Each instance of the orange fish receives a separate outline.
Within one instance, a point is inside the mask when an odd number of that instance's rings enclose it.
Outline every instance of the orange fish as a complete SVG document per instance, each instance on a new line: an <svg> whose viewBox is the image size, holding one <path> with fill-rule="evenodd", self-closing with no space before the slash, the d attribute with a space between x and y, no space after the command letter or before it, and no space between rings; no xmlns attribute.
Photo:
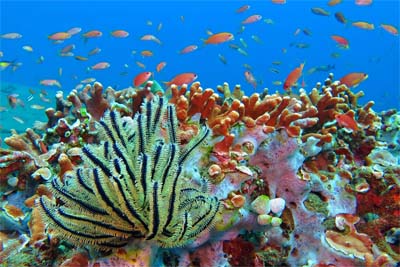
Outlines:
<svg viewBox="0 0 400 267"><path fill-rule="evenodd" d="M330 6L334 6L339 4L343 1L341 0L331 0L327 3L329 7Z"/></svg>
<svg viewBox="0 0 400 267"><path fill-rule="evenodd" d="M257 14L256 15L252 15L247 18L240 23L244 24L250 24L261 20L262 18L262 16Z"/></svg>
<svg viewBox="0 0 400 267"><path fill-rule="evenodd" d="M368 78L368 75L365 73L361 73L353 72L355 73L350 73L346 75L340 79L340 82L350 88L351 87L356 87L363 81Z"/></svg>
<svg viewBox="0 0 400 267"><path fill-rule="evenodd" d="M347 39L341 36L337 35L331 35L331 38L336 41L341 48L348 49L349 47L349 43Z"/></svg>
<svg viewBox="0 0 400 267"><path fill-rule="evenodd" d="M100 37L102 36L102 32L98 30L91 30L93 31L89 31L85 33L82 35L85 39L90 38Z"/></svg>
<svg viewBox="0 0 400 267"><path fill-rule="evenodd" d="M196 80L198 76L194 73L183 73L175 76L171 81L167 82L165 82L165 85L168 87L173 84L178 85L176 86L181 86L184 84L189 84Z"/></svg>
<svg viewBox="0 0 400 267"><path fill-rule="evenodd" d="M354 111L353 113L350 109L349 111L343 114L336 114L335 117L336 121L337 121L339 126L356 131L358 130L358 126L357 123L354 118Z"/></svg>
<svg viewBox="0 0 400 267"><path fill-rule="evenodd" d="M52 34L48 36L48 39L53 40L59 41L61 40L65 40L71 38L71 34L70 34L67 32L59 32Z"/></svg>
<svg viewBox="0 0 400 267"><path fill-rule="evenodd" d="M159 72L168 64L164 61L163 61L159 63L156 67L157 72Z"/></svg>
<svg viewBox="0 0 400 267"><path fill-rule="evenodd" d="M112 31L111 34L113 37L120 38L125 38L129 36L129 33L127 31L121 30L114 30L116 31Z"/></svg>
<svg viewBox="0 0 400 267"><path fill-rule="evenodd" d="M93 70L100 70L105 69L110 67L110 64L107 62L100 62L90 67Z"/></svg>
<svg viewBox="0 0 400 267"><path fill-rule="evenodd" d="M353 22L352 25L359 28L368 30L372 30L376 27L373 26L375 25L367 22L359 21L357 22Z"/></svg>
<svg viewBox="0 0 400 267"><path fill-rule="evenodd" d="M133 80L133 83L134 87L138 87L148 81L152 75L152 72L141 72L143 73L139 73Z"/></svg>
<svg viewBox="0 0 400 267"><path fill-rule="evenodd" d="M291 87L295 85L300 77L301 77L303 68L304 67L304 63L301 63L299 67L295 68L287 77L284 83L283 88L283 89L287 91L291 89Z"/></svg>
<svg viewBox="0 0 400 267"><path fill-rule="evenodd" d="M226 32L222 32L220 33L214 34L208 37L204 42L204 44L218 44L233 40L234 39L234 35L232 33Z"/></svg>
<svg viewBox="0 0 400 267"><path fill-rule="evenodd" d="M398 29L395 27L391 25L387 24L380 24L380 26L388 32L394 35L398 35Z"/></svg>
<svg viewBox="0 0 400 267"><path fill-rule="evenodd" d="M180 49L179 54L186 54L194 51L197 50L198 46L196 45L191 45L187 46L181 50Z"/></svg>
<svg viewBox="0 0 400 267"><path fill-rule="evenodd" d="M149 50L143 50L142 52L141 50L141 55L144 57L148 57L153 56L153 52Z"/></svg>
<svg viewBox="0 0 400 267"><path fill-rule="evenodd" d="M254 88L255 90L257 86L257 82L256 80L251 72L247 70L247 71L244 72L244 75L247 82L251 84Z"/></svg>
<svg viewBox="0 0 400 267"><path fill-rule="evenodd" d="M246 11L250 9L250 5L244 5L242 6L236 10L236 13L241 13Z"/></svg>

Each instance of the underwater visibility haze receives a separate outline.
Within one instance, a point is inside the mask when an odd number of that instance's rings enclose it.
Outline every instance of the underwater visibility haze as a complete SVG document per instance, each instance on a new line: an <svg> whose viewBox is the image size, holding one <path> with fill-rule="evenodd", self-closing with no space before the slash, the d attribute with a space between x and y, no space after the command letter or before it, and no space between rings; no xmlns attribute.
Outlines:
<svg viewBox="0 0 400 267"><path fill-rule="evenodd" d="M398 266L400 259L400 137L399 40L400 2L395 0L331 0L317 1L285 0L235 1L17 1L1 0L0 8L0 266L331 266Z"/></svg>

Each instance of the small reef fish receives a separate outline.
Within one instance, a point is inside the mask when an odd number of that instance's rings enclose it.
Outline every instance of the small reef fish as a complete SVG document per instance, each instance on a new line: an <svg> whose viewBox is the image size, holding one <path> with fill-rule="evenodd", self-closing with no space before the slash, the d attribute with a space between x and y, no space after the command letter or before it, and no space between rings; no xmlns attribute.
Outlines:
<svg viewBox="0 0 400 267"><path fill-rule="evenodd" d="M102 32L98 30L93 30L89 31L81 35L84 37L84 41L87 42L89 38L97 38L102 36Z"/></svg>
<svg viewBox="0 0 400 267"><path fill-rule="evenodd" d="M267 18L263 20L266 24L274 24L274 21L272 19L268 18Z"/></svg>
<svg viewBox="0 0 400 267"><path fill-rule="evenodd" d="M343 1L341 0L331 0L327 3L329 7L330 6L334 6L339 4Z"/></svg>
<svg viewBox="0 0 400 267"><path fill-rule="evenodd" d="M115 30L111 32L111 34L113 37L120 38L125 38L129 36L129 33L127 31L123 30Z"/></svg>
<svg viewBox="0 0 400 267"><path fill-rule="evenodd" d="M81 56L75 56L75 59L79 61L86 61L89 59L87 57Z"/></svg>
<svg viewBox="0 0 400 267"><path fill-rule="evenodd" d="M318 7L313 7L312 9L311 7L311 12L314 14L322 16L329 16L330 14L331 13L322 8Z"/></svg>
<svg viewBox="0 0 400 267"><path fill-rule="evenodd" d="M150 34L145 34L147 35L143 35L140 39L140 40L145 41L151 41L155 42L160 45L162 44L160 40L155 36Z"/></svg>
<svg viewBox="0 0 400 267"><path fill-rule="evenodd" d="M15 66L15 60L13 61L0 61L0 70L4 70L9 67Z"/></svg>
<svg viewBox="0 0 400 267"><path fill-rule="evenodd" d="M133 82L134 87L138 87L142 85L148 81L152 76L153 75L152 72L143 72L134 77Z"/></svg>
<svg viewBox="0 0 400 267"><path fill-rule="evenodd" d="M241 54L245 56L248 56L248 54L244 49L240 48L238 48L237 51Z"/></svg>
<svg viewBox="0 0 400 267"><path fill-rule="evenodd" d="M153 56L153 52L149 50L143 50L142 49L141 54L143 57L148 57Z"/></svg>
<svg viewBox="0 0 400 267"><path fill-rule="evenodd" d="M277 81L273 81L272 84L276 86L281 86L283 84L282 81L276 80Z"/></svg>
<svg viewBox="0 0 400 267"><path fill-rule="evenodd" d="M280 61L273 61L272 63L273 65L277 65L277 66L282 64L282 62Z"/></svg>
<svg viewBox="0 0 400 267"><path fill-rule="evenodd" d="M18 33L8 33L0 35L1 38L6 39L17 39L22 38L22 35Z"/></svg>
<svg viewBox="0 0 400 267"><path fill-rule="evenodd" d="M146 68L145 64L141 63L143 62L138 61L134 62L137 63L135 64L141 68L145 69Z"/></svg>
<svg viewBox="0 0 400 267"><path fill-rule="evenodd" d="M36 62L39 64L42 64L43 63L45 59L44 56L40 56Z"/></svg>
<svg viewBox="0 0 400 267"><path fill-rule="evenodd" d="M335 118L339 126L355 131L356 131L359 129L357 123L354 118L354 113L350 113L352 114L351 116L349 112L347 112L343 114L337 114L336 113Z"/></svg>
<svg viewBox="0 0 400 267"><path fill-rule="evenodd" d="M333 65L329 65L329 64L327 65L323 65L310 68L307 72L308 75L310 75L318 71L322 71L325 72L330 71L336 67Z"/></svg>
<svg viewBox="0 0 400 267"><path fill-rule="evenodd" d="M67 53L68 53L75 49L75 45L73 44L71 44L66 46L60 50L60 54Z"/></svg>
<svg viewBox="0 0 400 267"><path fill-rule="evenodd" d="M260 44L264 43L263 42L260 37L259 37L256 35L251 35L251 39L252 39L256 42Z"/></svg>
<svg viewBox="0 0 400 267"><path fill-rule="evenodd" d="M240 38L239 40L243 47L246 48L248 47L247 43L245 42L243 38Z"/></svg>
<svg viewBox="0 0 400 267"><path fill-rule="evenodd" d="M60 53L59 55L63 57L70 57L74 56L74 53L70 52L66 52L68 53Z"/></svg>
<svg viewBox="0 0 400 267"><path fill-rule="evenodd" d="M341 23L345 24L347 23L347 19L345 17L342 12L336 12L334 15L335 19Z"/></svg>
<svg viewBox="0 0 400 267"><path fill-rule="evenodd" d="M285 4L286 2L286 0L271 0L272 3L277 4Z"/></svg>
<svg viewBox="0 0 400 267"><path fill-rule="evenodd" d="M380 24L380 26L388 32L394 35L398 35L398 30L395 26L387 24Z"/></svg>
<svg viewBox="0 0 400 267"><path fill-rule="evenodd" d="M250 5L244 5L242 6L236 10L236 13L242 13L250 9Z"/></svg>
<svg viewBox="0 0 400 267"><path fill-rule="evenodd" d="M82 28L78 27L74 27L70 29L66 32L69 33L71 36L79 33L82 31Z"/></svg>
<svg viewBox="0 0 400 267"><path fill-rule="evenodd" d="M80 82L85 84L88 83L92 83L96 81L96 79L94 78L87 78L80 81Z"/></svg>
<svg viewBox="0 0 400 267"><path fill-rule="evenodd" d="M18 94L12 94L8 95L8 103L11 108L15 108L18 105L22 107L24 107L25 106L22 100L20 99Z"/></svg>
<svg viewBox="0 0 400 267"><path fill-rule="evenodd" d="M287 91L291 89L297 82L300 77L301 77L304 66L304 63L301 63L299 67L295 68L292 72L290 72L285 81L283 87L284 90Z"/></svg>
<svg viewBox="0 0 400 267"><path fill-rule="evenodd" d="M40 84L46 86L56 86L60 88L61 88L61 85L59 81L54 79L44 79L40 81Z"/></svg>
<svg viewBox="0 0 400 267"><path fill-rule="evenodd" d="M336 41L339 47L341 48L348 49L349 47L349 41L345 38L341 36L337 35L331 35L331 38L335 41Z"/></svg>
<svg viewBox="0 0 400 267"><path fill-rule="evenodd" d="M162 28L163 24L160 22L157 27L157 31L160 31Z"/></svg>
<svg viewBox="0 0 400 267"><path fill-rule="evenodd" d="M247 69L244 73L244 74L246 81L247 82L252 85L255 90L257 86L257 82L252 73L248 70Z"/></svg>
<svg viewBox="0 0 400 267"><path fill-rule="evenodd" d="M305 35L310 36L312 36L312 33L310 29L305 28L303 29L302 30L302 31Z"/></svg>
<svg viewBox="0 0 400 267"><path fill-rule="evenodd" d="M359 28L369 30L373 30L375 28L373 24L367 22L361 21L356 21L358 22L353 22L352 25Z"/></svg>
<svg viewBox="0 0 400 267"><path fill-rule="evenodd" d="M106 62L100 62L90 67L93 70L101 70L106 69L110 67L110 63Z"/></svg>
<svg viewBox="0 0 400 267"><path fill-rule="evenodd" d="M226 32L219 32L221 33L217 33L210 36L205 40L204 39L204 44L220 44L225 42L230 41L234 39L234 35L232 33Z"/></svg>
<svg viewBox="0 0 400 267"><path fill-rule="evenodd" d="M41 110L45 109L45 107L37 104L32 104L30 107L33 109L37 110Z"/></svg>
<svg viewBox="0 0 400 267"><path fill-rule="evenodd" d="M355 73L350 73L346 75L339 79L341 83L346 85L348 87L357 87L360 83L368 78L368 75L365 73L353 72Z"/></svg>
<svg viewBox="0 0 400 267"><path fill-rule="evenodd" d="M61 41L71 38L71 34L70 34L67 32L57 32L55 33L54 33L48 36L48 39L51 40L57 41Z"/></svg>
<svg viewBox="0 0 400 267"><path fill-rule="evenodd" d="M101 52L101 49L97 47L89 51L88 55L91 56L97 54Z"/></svg>
<svg viewBox="0 0 400 267"><path fill-rule="evenodd" d="M356 0L355 3L356 5L365 6L371 5L373 1L371 0Z"/></svg>
<svg viewBox="0 0 400 267"><path fill-rule="evenodd" d="M218 58L222 63L226 65L227 64L227 60L226 59L222 54L218 54Z"/></svg>
<svg viewBox="0 0 400 267"><path fill-rule="evenodd" d="M277 74L281 72L277 69L275 68L269 68L269 72L270 71Z"/></svg>
<svg viewBox="0 0 400 267"><path fill-rule="evenodd" d="M28 52L33 52L33 48L31 46L27 45L26 45L22 47L22 49Z"/></svg>
<svg viewBox="0 0 400 267"><path fill-rule="evenodd" d="M178 52L180 54L186 54L194 51L198 49L198 46L196 45L189 45L187 46Z"/></svg>
<svg viewBox="0 0 400 267"><path fill-rule="evenodd" d="M161 70L163 70L167 64L165 61L161 61L163 62L158 63L156 67L157 72L161 72Z"/></svg>
<svg viewBox="0 0 400 267"><path fill-rule="evenodd" d="M174 84L178 86L182 86L184 84L189 84L193 82L198 78L197 74L193 73L182 73L177 75L168 82L164 82L164 84L168 87L173 84Z"/></svg>
<svg viewBox="0 0 400 267"><path fill-rule="evenodd" d="M252 15L248 17L240 23L245 24L249 24L257 22L261 20L262 18L262 16L258 14L254 14L256 15Z"/></svg>
<svg viewBox="0 0 400 267"><path fill-rule="evenodd" d="M25 122L23 119L17 116L13 116L12 118L17 122L21 124L24 124Z"/></svg>

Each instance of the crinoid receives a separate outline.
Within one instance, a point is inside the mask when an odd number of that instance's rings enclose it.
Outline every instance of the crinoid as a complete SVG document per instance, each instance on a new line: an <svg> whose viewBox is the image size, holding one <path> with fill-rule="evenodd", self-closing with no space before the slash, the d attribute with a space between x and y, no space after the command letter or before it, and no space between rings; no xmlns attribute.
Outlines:
<svg viewBox="0 0 400 267"><path fill-rule="evenodd" d="M190 181L187 172L182 171L188 167L187 160L207 138L211 130L204 125L198 135L182 148L179 144L177 129L178 123L174 106L168 103L164 98L155 97L150 101L145 101L142 107L142 112L135 115L133 119L129 117L121 117L117 111L108 111L98 125L100 144L88 144L82 148L83 164L75 169L72 174L67 174L62 178L55 176L48 185L54 195L54 200L43 196L37 200L36 205L54 233L60 235L78 245L88 244L98 248L109 249L122 246L129 242L129 238L141 238L147 240L153 240L161 247L174 247L183 246L191 242L201 233L213 225L213 221L220 208L218 199L209 195L206 185Z"/></svg>

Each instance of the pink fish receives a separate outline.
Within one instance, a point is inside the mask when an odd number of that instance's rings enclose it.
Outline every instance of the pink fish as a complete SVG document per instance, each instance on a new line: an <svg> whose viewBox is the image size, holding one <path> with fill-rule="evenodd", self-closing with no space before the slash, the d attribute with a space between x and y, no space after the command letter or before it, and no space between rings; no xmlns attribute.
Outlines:
<svg viewBox="0 0 400 267"><path fill-rule="evenodd" d="M119 38L125 38L129 36L129 33L127 31L121 30L116 30L112 32L111 31L111 35L114 37Z"/></svg>
<svg viewBox="0 0 400 267"><path fill-rule="evenodd" d="M247 18L241 22L243 23L241 24L250 24L261 20L263 18L261 17L263 16L259 15L255 14L257 15L252 15Z"/></svg>
<svg viewBox="0 0 400 267"><path fill-rule="evenodd" d="M61 86L60 82L54 79L44 79L40 81L40 84L46 86L56 86L60 88L61 88Z"/></svg>
<svg viewBox="0 0 400 267"><path fill-rule="evenodd" d="M191 45L187 46L180 51L178 52L181 54L186 54L194 51L197 50L198 46L196 45Z"/></svg>
<svg viewBox="0 0 400 267"><path fill-rule="evenodd" d="M244 73L246 81L251 84L254 88L255 90L257 86L257 82L253 75L250 71L245 71Z"/></svg>
<svg viewBox="0 0 400 267"><path fill-rule="evenodd" d="M110 64L107 62L100 62L90 67L93 70L100 70L105 69L110 67Z"/></svg>

